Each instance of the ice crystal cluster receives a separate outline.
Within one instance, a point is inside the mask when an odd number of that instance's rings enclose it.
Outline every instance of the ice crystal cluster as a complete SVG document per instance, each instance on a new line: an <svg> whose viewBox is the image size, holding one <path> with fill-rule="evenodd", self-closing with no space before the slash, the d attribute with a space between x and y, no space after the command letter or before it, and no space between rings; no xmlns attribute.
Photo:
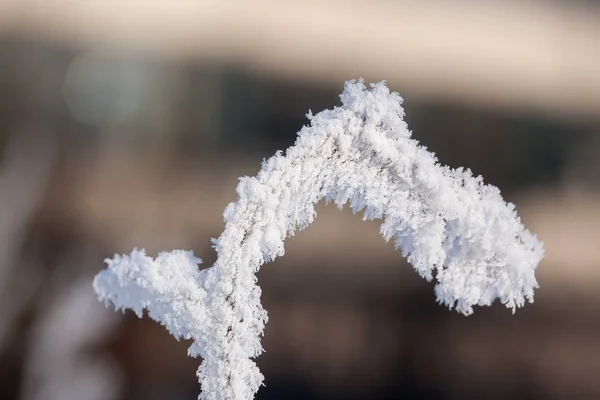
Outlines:
<svg viewBox="0 0 600 400"><path fill-rule="evenodd" d="M468 169L441 166L434 155L412 138L403 117L402 98L396 93L390 93L383 82L367 88L361 81L348 81L341 96L342 106L308 116L311 125L301 128L294 146L264 161L258 176L241 178L237 187L237 199L224 210L225 230L213 243L218 256L214 266L201 270L198 265L202 262L191 253L179 250L160 254L155 260L139 250L106 261L109 267L95 277L94 286L99 298L119 309L131 309L141 316L145 308L150 317L164 325L177 338L194 339L188 354L203 358L198 374L202 389L199 400L250 400L264 381L253 359L263 352L260 339L268 317L260 302L261 292L255 275L261 265L284 254L284 239L311 224L316 217L315 204L324 199L341 207L348 203L354 212L364 211L364 219L382 219L380 233L387 240L392 239L421 277L436 281L435 293L439 302L466 315L471 314L474 305L490 305L496 298L512 310L532 300L536 286L535 270L543 255L543 246L522 224L512 204L505 203L496 187L484 184L481 177L474 177Z"/></svg>

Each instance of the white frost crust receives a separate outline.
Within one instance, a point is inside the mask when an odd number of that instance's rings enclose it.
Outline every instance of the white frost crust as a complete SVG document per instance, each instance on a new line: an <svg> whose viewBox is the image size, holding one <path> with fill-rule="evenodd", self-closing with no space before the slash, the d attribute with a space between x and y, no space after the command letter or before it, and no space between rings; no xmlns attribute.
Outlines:
<svg viewBox="0 0 600 400"><path fill-rule="evenodd" d="M381 234L387 240L392 239L418 273L427 280L436 279L435 293L439 302L466 315L471 314L474 305L490 305L496 298L512 310L532 301L536 287L535 270L544 253L542 244L522 224L512 204L505 203L496 187L484 184L481 177L473 177L469 169L453 169L440 165L434 155L412 138L403 117L402 98L396 93L390 93L383 82L366 88L361 80L347 82L341 96L342 106L308 116L311 124L301 129L295 144L283 154L279 152L264 162L257 176L240 178L236 200L224 210L225 230L214 242L218 257L213 267L200 271L199 260L190 253L179 250L161 254L154 260L141 251L107 260L108 268L95 277L94 287L99 297L119 309L133 309L140 317L146 308L150 317L164 325L177 338L194 339L188 354L204 358L198 372L202 390L200 400L251 400L264 380L253 359L263 352L260 340L268 316L260 302L261 291L255 275L262 264L284 254L284 239L312 223L316 215L314 207L320 200L332 201L340 208L348 203L354 212L365 210L363 219L382 219Z"/></svg>

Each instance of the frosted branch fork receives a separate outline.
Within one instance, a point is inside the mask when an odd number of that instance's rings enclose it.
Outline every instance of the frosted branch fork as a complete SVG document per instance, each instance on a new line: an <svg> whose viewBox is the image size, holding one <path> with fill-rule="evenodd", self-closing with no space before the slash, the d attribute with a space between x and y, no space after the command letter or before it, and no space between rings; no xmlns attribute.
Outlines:
<svg viewBox="0 0 600 400"><path fill-rule="evenodd" d="M151 258L141 251L107 260L108 268L97 275L93 285L99 297L119 309L133 309L140 317L146 308L149 316L163 324L175 338L194 339L188 354L204 358L197 374L202 386L201 400L251 400L264 380L253 359L263 352L260 340L268 316L260 302L261 291L255 274L264 263L284 254L284 239L311 224L316 216L314 205L323 199L341 208L348 203L354 212L365 210L363 219L383 219L380 232L386 241L392 239L418 273L427 280L436 279L435 293L439 302L468 316L475 305L489 305L497 298L510 309L523 306L526 300L532 302L536 287L535 270L543 255L543 246L522 224L512 204L505 203L496 187L484 184L481 177L474 177L468 169L440 166L435 156L412 138L403 117L402 98L381 83L366 88L362 81L348 81L341 96L342 106L308 116L311 124L302 128L294 145L284 153L279 152L264 162L257 176L240 178L236 200L224 210L225 230L213 243L217 253L217 260L211 268L199 270L200 261L190 252L178 250Z"/></svg>

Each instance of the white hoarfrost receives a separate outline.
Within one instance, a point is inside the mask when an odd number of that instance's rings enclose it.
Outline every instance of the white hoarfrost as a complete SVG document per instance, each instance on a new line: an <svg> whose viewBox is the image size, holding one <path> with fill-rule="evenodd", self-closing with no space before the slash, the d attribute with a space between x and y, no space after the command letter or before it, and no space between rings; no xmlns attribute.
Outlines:
<svg viewBox="0 0 600 400"><path fill-rule="evenodd" d="M532 302L536 287L535 270L543 255L543 246L522 224L512 204L505 203L496 187L484 184L481 177L474 177L468 169L453 169L440 165L434 155L412 138L403 117L402 98L381 83L366 88L362 81L348 81L341 96L342 106L308 116L311 124L300 129L295 145L265 161L257 176L240 178L236 200L224 210L225 230L213 243L219 257L211 268L199 270L200 260L190 252L178 250L151 258L141 251L107 260L108 268L95 276L94 287L99 297L119 309L131 309L139 315L146 309L150 317L164 325L177 338L194 339L188 354L204 358L197 374L203 390L198 399L215 400L251 400L263 382L263 376L252 359L263 352L260 339L268 316L260 302L261 291L255 274L264 263L284 254L284 239L307 226L316 218L315 204L324 199L341 207L348 202L354 212L365 210L363 219L382 219L381 234L387 240L392 239L418 273L427 280L436 279L435 293L439 302L466 315L471 314L474 305L489 305L497 298L510 309L523 306L526 300Z"/></svg>

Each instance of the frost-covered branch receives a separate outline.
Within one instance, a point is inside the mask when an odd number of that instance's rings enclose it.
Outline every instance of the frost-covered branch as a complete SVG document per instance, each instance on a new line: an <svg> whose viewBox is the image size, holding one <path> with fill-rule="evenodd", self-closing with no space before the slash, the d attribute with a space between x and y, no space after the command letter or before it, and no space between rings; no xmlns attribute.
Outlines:
<svg viewBox="0 0 600 400"><path fill-rule="evenodd" d="M162 253L155 261L136 249L129 255L108 260L109 267L95 278L94 287L100 298L113 303L117 308L132 309L140 316L145 307L152 318L164 324L174 336L194 339L188 354L204 358L198 373L202 388L201 400L251 400L264 379L252 359L262 352L260 338L268 315L260 303L261 291L255 274L262 264L284 254L284 239L311 224L316 215L314 207L322 198L341 207L348 203L354 212L364 211L364 219L382 219L381 234L387 240L392 239L418 273L428 280L435 278L438 301L467 315L471 313L474 305L489 305L496 298L513 310L533 300L533 291L537 286L534 272L543 255L542 245L522 224L512 204L505 204L497 187L484 184L481 177L473 177L470 170L454 169L439 165L435 156L413 139L403 119L402 99L380 82L367 89L361 81L349 81L341 96L342 106L308 116L312 124L302 128L293 147L266 160L257 176L241 178L237 188L238 199L224 210L225 230L214 242L218 258L212 267L201 271L191 252Z"/></svg>

